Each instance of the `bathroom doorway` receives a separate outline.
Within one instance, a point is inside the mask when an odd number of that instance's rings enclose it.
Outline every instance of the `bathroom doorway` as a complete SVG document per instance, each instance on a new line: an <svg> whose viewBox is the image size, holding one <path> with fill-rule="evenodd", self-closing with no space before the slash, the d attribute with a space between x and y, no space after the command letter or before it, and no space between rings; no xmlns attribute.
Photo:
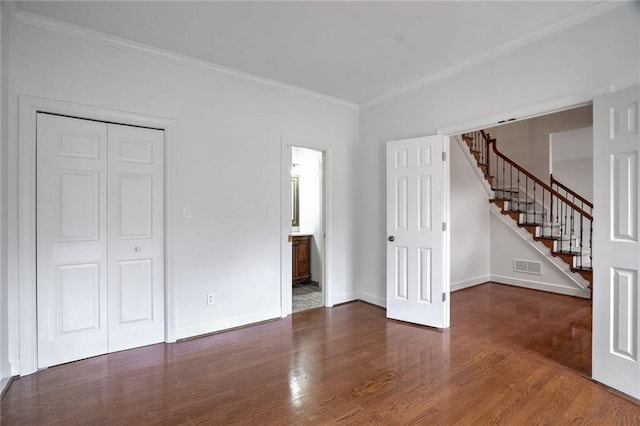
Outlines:
<svg viewBox="0 0 640 426"><path fill-rule="evenodd" d="M296 146L291 146L291 231L290 235L291 245L291 260L292 313L324 306L324 244L325 240L324 221L324 155L322 151Z"/></svg>

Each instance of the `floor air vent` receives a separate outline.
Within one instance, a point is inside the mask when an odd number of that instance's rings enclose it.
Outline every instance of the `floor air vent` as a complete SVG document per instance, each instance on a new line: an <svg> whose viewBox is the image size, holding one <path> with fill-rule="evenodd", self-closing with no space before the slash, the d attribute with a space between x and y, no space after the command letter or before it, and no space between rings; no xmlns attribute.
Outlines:
<svg viewBox="0 0 640 426"><path fill-rule="evenodd" d="M514 271L519 272L538 275L542 275L542 262L528 261L524 260L514 259L513 266Z"/></svg>

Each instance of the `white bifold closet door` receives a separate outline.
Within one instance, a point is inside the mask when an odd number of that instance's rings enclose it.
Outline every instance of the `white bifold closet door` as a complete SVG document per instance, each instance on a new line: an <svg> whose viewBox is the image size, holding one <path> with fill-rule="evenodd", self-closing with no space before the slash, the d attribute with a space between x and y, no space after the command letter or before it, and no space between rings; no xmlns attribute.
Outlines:
<svg viewBox="0 0 640 426"><path fill-rule="evenodd" d="M41 368L110 352L161 342L165 335L164 318L163 211L163 153L164 131L39 113L37 119L37 306L38 328L38 367Z"/></svg>

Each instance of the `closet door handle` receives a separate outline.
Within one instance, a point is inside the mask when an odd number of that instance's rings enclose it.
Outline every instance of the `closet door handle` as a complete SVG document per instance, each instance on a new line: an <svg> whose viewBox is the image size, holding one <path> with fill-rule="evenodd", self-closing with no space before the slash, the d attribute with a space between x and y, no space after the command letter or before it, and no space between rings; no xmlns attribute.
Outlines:
<svg viewBox="0 0 640 426"><path fill-rule="evenodd" d="M141 249L140 247L135 247L134 251L138 252L142 250Z"/></svg>
<svg viewBox="0 0 640 426"><path fill-rule="evenodd" d="M392 242L395 241L395 237L392 235L388 237L388 241Z"/></svg>

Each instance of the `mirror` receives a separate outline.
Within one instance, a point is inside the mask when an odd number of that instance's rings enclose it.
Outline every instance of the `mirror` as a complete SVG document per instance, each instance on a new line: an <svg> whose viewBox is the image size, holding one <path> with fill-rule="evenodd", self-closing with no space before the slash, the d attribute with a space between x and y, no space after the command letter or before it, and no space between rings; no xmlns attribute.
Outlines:
<svg viewBox="0 0 640 426"><path fill-rule="evenodd" d="M291 180L292 184L292 227L299 227L299 176L295 175L297 176L292 176Z"/></svg>

